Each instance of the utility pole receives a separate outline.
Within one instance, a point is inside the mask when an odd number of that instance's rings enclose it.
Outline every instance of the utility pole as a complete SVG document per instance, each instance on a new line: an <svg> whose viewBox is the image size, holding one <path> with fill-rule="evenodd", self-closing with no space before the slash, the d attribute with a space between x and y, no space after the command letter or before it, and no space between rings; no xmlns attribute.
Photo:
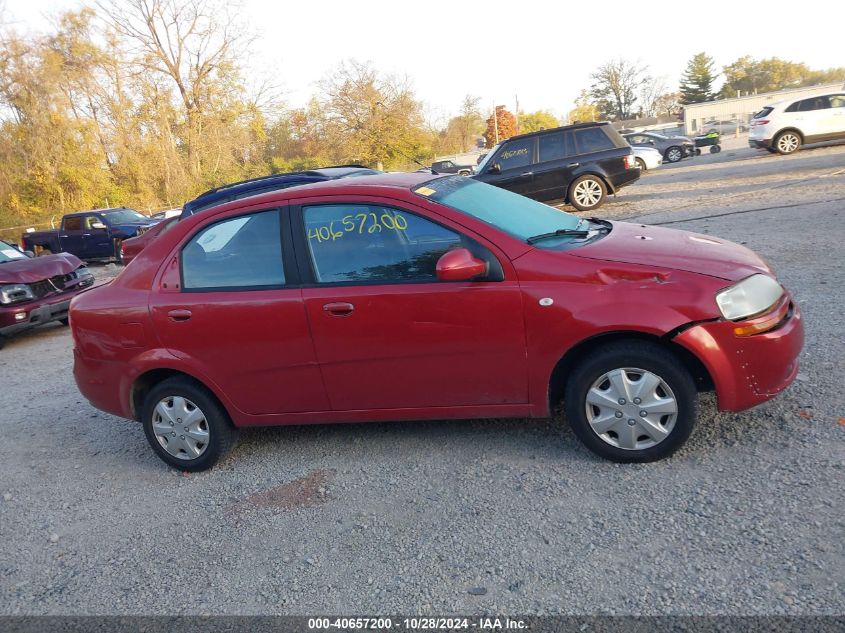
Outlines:
<svg viewBox="0 0 845 633"><path fill-rule="evenodd" d="M494 121L495 141L496 146L499 142L498 123L498 107L496 106L494 100L494 108L493 117Z"/></svg>
<svg viewBox="0 0 845 633"><path fill-rule="evenodd" d="M518 136L519 132L519 108L518 95L515 95L515 107L516 129L516 133Z"/></svg>

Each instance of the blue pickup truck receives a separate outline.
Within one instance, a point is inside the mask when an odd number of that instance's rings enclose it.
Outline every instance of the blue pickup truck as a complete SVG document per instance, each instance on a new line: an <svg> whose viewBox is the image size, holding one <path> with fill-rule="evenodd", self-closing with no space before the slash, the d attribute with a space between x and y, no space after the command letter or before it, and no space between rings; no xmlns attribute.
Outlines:
<svg viewBox="0 0 845 633"><path fill-rule="evenodd" d="M31 251L38 256L67 252L86 260L108 260L113 259L120 262L122 258L121 245L123 240L140 235L153 226L157 222L134 210L126 208L110 208L67 214L63 216L60 228L56 230L29 232L22 235L21 244L24 249Z"/></svg>

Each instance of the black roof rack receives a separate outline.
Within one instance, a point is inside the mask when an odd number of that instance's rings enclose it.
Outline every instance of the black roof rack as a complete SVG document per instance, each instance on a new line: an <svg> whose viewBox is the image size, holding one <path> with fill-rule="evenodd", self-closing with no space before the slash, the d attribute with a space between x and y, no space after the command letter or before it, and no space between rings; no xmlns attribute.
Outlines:
<svg viewBox="0 0 845 633"><path fill-rule="evenodd" d="M286 176L310 176L317 175L318 170L334 168L351 168L370 169L365 166L358 164L345 164L341 165L331 165L302 171L290 172L282 172L253 178L226 184L208 190L200 194L194 198L195 200L207 195L219 192L229 188L255 182L259 182L270 179Z"/></svg>

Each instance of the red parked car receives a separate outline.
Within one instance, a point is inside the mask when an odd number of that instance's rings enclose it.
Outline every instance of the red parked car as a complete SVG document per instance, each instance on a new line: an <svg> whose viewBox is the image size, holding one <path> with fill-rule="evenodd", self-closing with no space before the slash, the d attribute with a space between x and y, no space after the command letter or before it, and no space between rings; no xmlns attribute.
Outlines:
<svg viewBox="0 0 845 633"><path fill-rule="evenodd" d="M798 308L764 261L747 248L720 239L670 229L576 217L511 192L464 177L415 173L378 175L313 184L234 201L180 221L152 242L111 284L77 296L71 307L76 383L94 407L141 421L153 450L168 464L188 471L209 468L233 445L237 427L386 420L549 416L560 401L575 432L594 453L619 462L646 462L667 456L683 444L694 427L698 390L715 389L720 410L740 411L771 398L794 380L804 330Z"/></svg>
<svg viewBox="0 0 845 633"><path fill-rule="evenodd" d="M8 338L22 331L48 323L57 321L67 324L69 304L72 297L94 284L94 278L81 260L70 253L64 253L34 258L32 252L26 253L13 244L0 240L0 349Z"/></svg>
<svg viewBox="0 0 845 633"><path fill-rule="evenodd" d="M154 238L170 229L175 223L179 221L179 215L163 220L139 236L125 240L120 244L120 262L127 266Z"/></svg>

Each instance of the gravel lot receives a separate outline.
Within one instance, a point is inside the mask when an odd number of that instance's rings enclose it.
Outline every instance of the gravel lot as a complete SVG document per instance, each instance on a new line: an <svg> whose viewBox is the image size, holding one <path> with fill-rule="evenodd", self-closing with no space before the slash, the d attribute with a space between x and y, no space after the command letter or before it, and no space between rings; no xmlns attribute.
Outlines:
<svg viewBox="0 0 845 633"><path fill-rule="evenodd" d="M844 490L845 382L842 293L845 232L845 146L828 146L781 157L741 147L740 138L718 155L706 155L649 173L601 211L608 218L633 217L741 241L766 256L800 303L806 317L807 339L798 381L777 399L742 414L717 414L712 396L704 398L699 426L687 446L670 460L646 465L615 465L592 457L560 421L508 420L292 427L245 432L231 457L211 472L188 476L166 468L147 446L140 425L97 412L78 393L71 374L71 337L65 328L48 326L8 343L0 359L0 614L248 614L383 613L845 614Z"/></svg>

